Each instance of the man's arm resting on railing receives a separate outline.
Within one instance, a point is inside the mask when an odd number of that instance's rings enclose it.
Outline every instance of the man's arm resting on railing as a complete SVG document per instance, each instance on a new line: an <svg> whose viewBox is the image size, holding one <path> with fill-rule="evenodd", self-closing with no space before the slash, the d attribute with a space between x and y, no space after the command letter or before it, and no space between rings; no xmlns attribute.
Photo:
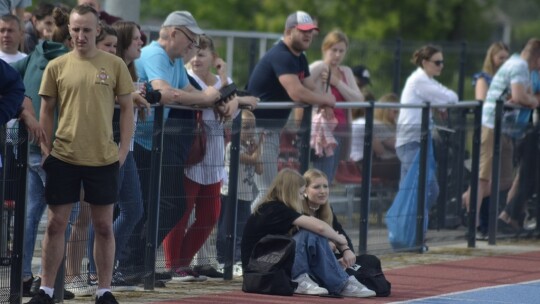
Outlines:
<svg viewBox="0 0 540 304"><path fill-rule="evenodd" d="M535 108L538 106L538 102L537 98L533 95L528 93L523 85L519 83L512 83L511 85L511 89L512 95L510 101L510 102L519 104L523 106L531 108Z"/></svg>
<svg viewBox="0 0 540 304"><path fill-rule="evenodd" d="M331 107L335 107L335 97L331 94L319 94L312 91L309 87L315 87L307 77L304 81L306 82L306 86L299 80L297 75L291 74L285 74L280 76L279 75L279 80L282 85L285 89L293 101L305 103L322 107L324 106Z"/></svg>
<svg viewBox="0 0 540 304"><path fill-rule="evenodd" d="M160 102L163 104L176 104L188 106L192 106L194 105L204 107L210 107L214 106L215 102L219 100L220 94L218 90L213 87L209 87L203 91L199 91L189 84L182 89L177 89L170 86L170 84L162 80L153 80L151 83L153 90L160 90L162 94ZM165 94L162 92L167 92L172 90L173 94Z"/></svg>

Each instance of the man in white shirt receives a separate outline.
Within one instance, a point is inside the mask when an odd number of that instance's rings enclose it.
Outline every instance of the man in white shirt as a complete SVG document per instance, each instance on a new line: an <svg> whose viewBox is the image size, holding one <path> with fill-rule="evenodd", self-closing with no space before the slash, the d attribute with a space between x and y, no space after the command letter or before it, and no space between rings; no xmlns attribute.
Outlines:
<svg viewBox="0 0 540 304"><path fill-rule="evenodd" d="M22 59L27 56L27 55L19 51L20 44L23 38L24 32L21 25L20 19L14 15L4 15L0 17L0 59L2 59L8 63L12 63Z"/></svg>

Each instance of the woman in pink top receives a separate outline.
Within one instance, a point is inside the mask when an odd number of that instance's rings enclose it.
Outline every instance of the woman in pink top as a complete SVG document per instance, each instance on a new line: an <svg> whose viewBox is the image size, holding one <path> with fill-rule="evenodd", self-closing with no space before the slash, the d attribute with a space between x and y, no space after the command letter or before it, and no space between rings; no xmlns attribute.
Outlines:
<svg viewBox="0 0 540 304"><path fill-rule="evenodd" d="M349 41L346 35L337 29L328 33L323 40L322 47L323 60L317 61L310 65L310 72L318 87L323 92L332 93L335 97L337 102L356 101L363 101L364 97L357 85L354 76L350 67L341 64L345 57L349 46ZM323 154L313 156L313 163L314 167L324 172L328 177L328 182L332 182L340 159L340 155L349 155L349 145L346 139L350 133L351 121L350 112L344 109L315 108L313 115L322 114L330 122L334 116L337 120L337 125L333 131L333 135L337 142L337 147L329 154L326 149Z"/></svg>

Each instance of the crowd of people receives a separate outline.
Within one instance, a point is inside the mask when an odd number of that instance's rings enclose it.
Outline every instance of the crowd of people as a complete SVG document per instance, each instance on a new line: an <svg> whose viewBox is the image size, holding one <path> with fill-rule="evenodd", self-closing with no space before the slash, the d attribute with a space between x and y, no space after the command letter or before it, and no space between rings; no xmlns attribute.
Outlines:
<svg viewBox="0 0 540 304"><path fill-rule="evenodd" d="M55 281L68 239L64 299L70 299L81 285L94 287L96 303L118 303L111 291L112 287L133 286L145 278L143 257L148 237L144 232L151 188L149 167L155 147L152 137L156 111L150 104L197 106L197 111L165 107L162 164L157 242L163 248L165 273L156 273L156 280L203 281L209 276L223 277L221 270L225 261L231 208L237 206L234 262L245 269L254 245L267 234L291 235L297 243L291 280L298 284L295 293L316 295L331 294L352 297L371 297L376 295L347 272L356 262L353 245L330 206L329 191L341 160L353 160L361 171L364 148L364 114L362 109L347 110L335 108L337 102L368 101L399 102L404 105L457 103L457 94L435 80L444 67L443 50L435 45L425 45L413 54L412 63L417 67L407 80L401 96L387 93L378 99L369 91L370 73L365 66L350 67L343 64L349 48L349 37L339 30L329 31L322 41L322 59L309 64L305 54L319 30L317 23L304 11L296 11L286 18L283 38L265 53L253 70L244 93L222 99L220 88L232 83L227 63L217 53L212 38L206 35L188 11L172 11L162 23L157 40L148 43L138 24L105 13L96 0L80 0L74 9L40 2L29 16L25 11L32 1L0 1L0 64L2 79L0 122L16 128L17 117L29 130L28 178L23 266L23 293L32 304L53 303ZM509 57L509 48L499 42L489 49L483 71L474 77L476 99L484 100L481 165L478 201L489 197L493 136L493 111L495 102L504 92L508 101L533 109L539 104L530 87L530 72L540 68L540 40L531 39L520 54ZM395 183L402 182L419 153L421 110L380 108L375 111L373 175ZM301 109L256 109L259 102L300 102L313 106L311 142L313 167L303 175L291 169L278 170L280 135L290 117L299 122L304 114ZM513 143L510 132L503 137L502 190L516 187L499 219L515 229L523 224L523 206L514 200L521 179L513 179L511 157ZM242 120L240 139L236 206L230 197L231 144L226 135L226 123L240 115ZM32 262L40 221L46 209L48 220L43 241L39 274L32 272ZM204 150L195 164L190 162L197 127L206 138ZM440 188L434 173L428 177L426 208L433 206ZM479 232L486 235L485 224L478 218ZM217 263L211 260L212 245L216 247ZM470 193L463 194L464 206L469 206ZM444 110L436 110L432 115L446 115Z"/></svg>

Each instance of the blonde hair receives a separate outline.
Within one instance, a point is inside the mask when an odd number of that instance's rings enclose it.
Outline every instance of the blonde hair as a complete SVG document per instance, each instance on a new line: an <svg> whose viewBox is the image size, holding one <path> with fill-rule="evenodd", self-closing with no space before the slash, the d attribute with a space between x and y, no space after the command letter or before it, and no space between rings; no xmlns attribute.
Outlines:
<svg viewBox="0 0 540 304"><path fill-rule="evenodd" d="M270 202L277 201L281 202L290 208L302 214L302 207L299 189L305 185L305 180L297 171L287 168L280 171L274 179L261 203L255 209L252 213L257 213L260 207L265 204Z"/></svg>
<svg viewBox="0 0 540 304"><path fill-rule="evenodd" d="M348 38L345 33L342 32L338 30L333 30L326 35L322 43L321 49L324 52L329 49L334 45L341 42L344 42L347 49L349 46L349 42Z"/></svg>
<svg viewBox="0 0 540 304"><path fill-rule="evenodd" d="M391 118L390 115L391 111L395 111L397 109L392 108L388 108L384 107L386 108L375 108L374 111L374 119L375 119L386 124L393 125L395 127L396 123L395 119ZM394 93L389 93L382 96L379 101L383 102L387 102L398 103L399 101L399 97Z"/></svg>
<svg viewBox="0 0 540 304"><path fill-rule="evenodd" d="M482 70L491 76L493 76L497 71L499 67L496 67L493 61L493 58L495 54L502 50L509 52L509 47L503 42L495 42L489 47L485 57Z"/></svg>
<svg viewBox="0 0 540 304"><path fill-rule="evenodd" d="M315 211L315 217L325 222L332 227L333 223L333 214L328 200L322 205L320 205L319 209ZM324 178L328 183L328 179L325 173L317 169L310 169L305 172L303 176L306 182L306 188L310 186L314 181L316 179L320 178ZM308 202L309 198L306 194L302 202L303 210L303 214L310 215Z"/></svg>

